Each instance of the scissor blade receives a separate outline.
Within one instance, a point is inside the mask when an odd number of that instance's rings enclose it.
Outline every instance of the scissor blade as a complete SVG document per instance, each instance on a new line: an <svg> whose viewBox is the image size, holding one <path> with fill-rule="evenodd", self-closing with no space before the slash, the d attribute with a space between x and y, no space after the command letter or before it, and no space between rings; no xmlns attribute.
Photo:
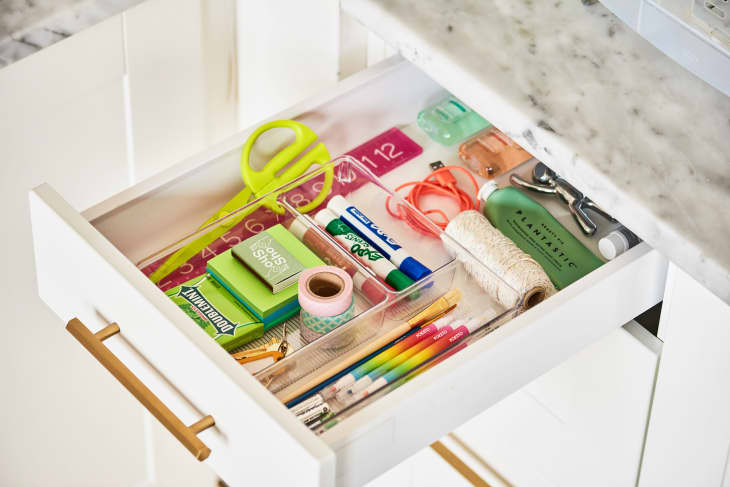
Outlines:
<svg viewBox="0 0 730 487"><path fill-rule="evenodd" d="M258 206L244 210L201 236L178 250L165 260L161 266L152 273L149 277L154 283L157 283L167 276L227 232L255 210ZM240 192L202 225L199 230L241 207L247 203L251 195L251 191L247 188Z"/></svg>

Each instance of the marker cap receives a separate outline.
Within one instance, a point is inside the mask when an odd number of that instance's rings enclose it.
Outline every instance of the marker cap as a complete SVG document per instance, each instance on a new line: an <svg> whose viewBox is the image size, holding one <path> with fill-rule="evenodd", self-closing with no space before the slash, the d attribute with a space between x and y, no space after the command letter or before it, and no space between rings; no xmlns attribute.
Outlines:
<svg viewBox="0 0 730 487"><path fill-rule="evenodd" d="M369 387L363 391L359 393L360 398L365 397L373 393L381 387L388 383L384 377L380 377L375 381Z"/></svg>
<svg viewBox="0 0 730 487"><path fill-rule="evenodd" d="M344 391L346 395L355 395L362 391L366 389L372 384L373 380L367 375L360 379L354 384Z"/></svg>
<svg viewBox="0 0 730 487"><path fill-rule="evenodd" d="M353 374L349 373L338 380L334 385L329 388L332 392L337 392L342 390L350 386L356 382L356 380Z"/></svg>
<svg viewBox="0 0 730 487"><path fill-rule="evenodd" d="M303 217L300 216L291 221L291 223L288 229L290 232L300 240L302 240L306 232L309 228L305 221Z"/></svg>
<svg viewBox="0 0 730 487"><path fill-rule="evenodd" d="M320 226L326 227L329 223L329 222L338 217L328 208L324 208L318 212L315 216L315 220Z"/></svg>
<svg viewBox="0 0 730 487"><path fill-rule="evenodd" d="M347 201L343 196L339 195L334 195L327 204L327 208L339 215L345 212L349 205Z"/></svg>
<svg viewBox="0 0 730 487"><path fill-rule="evenodd" d="M493 180L485 183L480 189L477 196L478 199L483 202L486 202L490 195L495 191L499 189L497 183Z"/></svg>
<svg viewBox="0 0 730 487"><path fill-rule="evenodd" d="M400 263L399 269L405 273L408 276L414 280L418 280L430 274L431 272L428 268L412 257L408 256Z"/></svg>
<svg viewBox="0 0 730 487"><path fill-rule="evenodd" d="M404 289L411 285L414 281L402 272L399 270L395 269L388 273L385 279L386 283L393 287L397 292Z"/></svg>
<svg viewBox="0 0 730 487"><path fill-rule="evenodd" d="M599 251L606 259L611 260L622 254L629 249L629 243L627 238L619 231L613 231L603 238L599 240Z"/></svg>
<svg viewBox="0 0 730 487"><path fill-rule="evenodd" d="M468 320L463 326L466 326L470 334L477 330L488 322L494 314L493 311L487 311Z"/></svg>
<svg viewBox="0 0 730 487"><path fill-rule="evenodd" d="M433 323L437 330L438 330L446 326L451 324L454 320L455 319L452 315L447 315L433 322Z"/></svg>

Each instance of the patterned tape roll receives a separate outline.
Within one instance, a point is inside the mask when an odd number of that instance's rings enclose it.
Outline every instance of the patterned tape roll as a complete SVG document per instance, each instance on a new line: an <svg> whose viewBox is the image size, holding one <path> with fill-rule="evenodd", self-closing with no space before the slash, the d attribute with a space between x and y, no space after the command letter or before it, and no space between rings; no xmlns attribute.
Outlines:
<svg viewBox="0 0 730 487"><path fill-rule="evenodd" d="M300 330L302 337L308 342L320 337L348 321L353 318L354 312L354 301L347 310L341 314L330 317L313 315L302 309L300 317L302 326Z"/></svg>
<svg viewBox="0 0 730 487"><path fill-rule="evenodd" d="M348 321L354 316L353 280L347 272L339 268L331 266L321 266L308 269L302 273L298 286L298 298L301 309L301 325L300 329L302 337L305 341L309 342L329 332Z"/></svg>

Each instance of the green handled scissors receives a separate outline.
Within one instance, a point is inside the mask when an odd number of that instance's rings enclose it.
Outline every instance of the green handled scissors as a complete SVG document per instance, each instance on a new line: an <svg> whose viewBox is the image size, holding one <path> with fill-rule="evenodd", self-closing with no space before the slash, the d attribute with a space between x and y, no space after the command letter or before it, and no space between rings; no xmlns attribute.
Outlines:
<svg viewBox="0 0 730 487"><path fill-rule="evenodd" d="M317 139L317 135L308 127L298 122L290 120L280 120L267 123L257 128L248 138L243 148L241 158L241 170L245 188L200 226L199 230L211 224L246 205L252 199L262 199L175 252L156 270L150 276L151 281L157 283L227 232L249 215L262 206L266 207L277 214L284 214L285 210L277 201L277 195L291 188L282 189L279 193L273 192L302 175L313 164L325 165L330 159L329 152L321 142L277 176L277 172L283 169L299 156ZM257 139L266 131L281 127L291 129L296 135L296 141L280 151L260 170L254 170L250 164L250 153ZM333 181L333 166L326 166L324 172L325 176L323 187L317 196L311 202L296 208L303 213L309 212L321 204L330 192ZM270 193L269 197L261 198Z"/></svg>

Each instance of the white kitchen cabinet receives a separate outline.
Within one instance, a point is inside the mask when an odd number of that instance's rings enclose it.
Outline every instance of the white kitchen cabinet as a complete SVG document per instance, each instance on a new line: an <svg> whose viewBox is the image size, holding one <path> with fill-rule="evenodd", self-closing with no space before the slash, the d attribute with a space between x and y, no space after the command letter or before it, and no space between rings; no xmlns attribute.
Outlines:
<svg viewBox="0 0 730 487"><path fill-rule="evenodd" d="M237 52L238 116L241 129L335 85L337 81L346 78L395 54L393 49L357 21L341 10L338 0L324 0L304 3L296 0L275 0L263 3L237 0L236 5Z"/></svg>
<svg viewBox="0 0 730 487"><path fill-rule="evenodd" d="M467 487L471 485L459 472L450 465L430 447L421 450L398 465L367 484L365 487L389 487L393 486L410 487ZM466 457L461 453L460 459Z"/></svg>
<svg viewBox="0 0 730 487"><path fill-rule="evenodd" d="M0 484L8 486L92 486L97 485L120 486L139 485L147 479L147 464L144 444L143 411L89 355L79 354L78 345L57 327L58 319L38 297L35 281L27 189L46 180L68 195L69 204L82 209L127 186L127 162L122 81L122 52L121 21L117 17L0 70L0 159L3 171L0 180L0 200L3 210L3 227L0 256L5 275L0 290L10 301L4 312L4 332L0 347L0 382L3 386L3 399L0 411L5 422L0 440Z"/></svg>
<svg viewBox="0 0 730 487"><path fill-rule="evenodd" d="M198 437L213 451L205 462L233 487L251 482L306 485L362 485L412 455L655 303L662 297L666 261L643 243L599 269L387 395L346 417L335 427L318 436L303 426L260 384L213 341L134 266L135 262L191 230L207 217L210 207L226 201L238 188L238 150L250 131L245 131L138 184L79 214L46 184L31 193L40 296L66 321L77 316L92 332L117 321L122 333L105 342L153 390L187 425L212 414L216 427L203 431ZM354 76L321 95L274 116L300 119L325 138L332 153L341 153L389 127L412 123L417 112L442 93L441 87L411 64L394 59ZM337 119L347 124L347 131L337 130ZM287 468L281 469L281 458L287 458ZM136 363L148 362L152 372ZM199 198L190 200L192 190Z"/></svg>
<svg viewBox="0 0 730 487"><path fill-rule="evenodd" d="M237 28L239 119L243 128L286 108L328 87L333 87L339 78L340 52L340 9L338 0L322 0L315 2L303 2L295 0L271 0L267 2L254 2L246 0L237 0Z"/></svg>
<svg viewBox="0 0 730 487"><path fill-rule="evenodd" d="M689 485L726 487L730 485L730 383L730 358L727 345L730 341L730 307L677 267L671 264L660 324L660 336L665 339L647 435L646 446L639 484L640 487L649 487Z"/></svg>
<svg viewBox="0 0 730 487"><path fill-rule="evenodd" d="M571 486L584 486L589 478L592 486L619 487L633 487L637 481L661 342L635 322L631 322L584 349L552 370L457 429L454 433L511 482L518 487Z"/></svg>
<svg viewBox="0 0 730 487"><path fill-rule="evenodd" d="M0 70L0 158L3 171L0 186L6 231L0 247L6 277L0 287L13 302L6 312L6 331L1 345L3 362L0 379L7 393L0 410L7 423L0 442L0 485L46 485L92 486L171 485L172 474L198 479L214 476L209 470L186 456L182 459L162 441L145 429L145 410L102 369L57 327L58 319L38 297L34 268L27 190L45 181L62 191L73 208L86 208L127 187L134 176L130 161L134 161L135 150L130 129L130 101L140 111L153 114L158 125L173 125L175 113L160 111L165 92L142 101L141 95L129 96L128 41L141 34L135 25L144 21L155 22L161 37L170 36L186 22L195 22L204 39L209 33L198 17L188 16L171 21L175 8L190 9L181 4L199 4L205 15L209 1L168 2L164 9L150 8L159 1L151 0L143 5L148 13L129 23L119 14ZM226 90L210 88L206 123L198 128L212 135L207 143L236 130L236 103L221 109L219 100ZM149 41L142 49L153 58L166 53L179 64L163 76L189 77L180 66L201 72L203 63L192 64L174 46ZM146 155L161 148L139 143L136 147L139 162L150 174L173 162L163 158L146 167ZM138 93L153 91L138 77L134 86ZM159 139L172 154L181 143ZM205 49L224 39L208 40ZM187 98L177 97L178 106L184 106ZM150 85L160 80L146 78ZM234 49L229 33L228 47ZM147 451L148 441L155 449Z"/></svg>
<svg viewBox="0 0 730 487"><path fill-rule="evenodd" d="M178 487L183 486L206 487L214 487L218 485L218 476L205 465L197 462L191 457L189 452L151 415L146 412L144 420L146 440L146 451L150 465L147 482L147 487Z"/></svg>
<svg viewBox="0 0 730 487"><path fill-rule="evenodd" d="M133 181L140 181L228 136L238 128L237 116L235 10L234 0L203 1L199 0L149 0L123 14L130 131L130 144L133 149L130 164Z"/></svg>

